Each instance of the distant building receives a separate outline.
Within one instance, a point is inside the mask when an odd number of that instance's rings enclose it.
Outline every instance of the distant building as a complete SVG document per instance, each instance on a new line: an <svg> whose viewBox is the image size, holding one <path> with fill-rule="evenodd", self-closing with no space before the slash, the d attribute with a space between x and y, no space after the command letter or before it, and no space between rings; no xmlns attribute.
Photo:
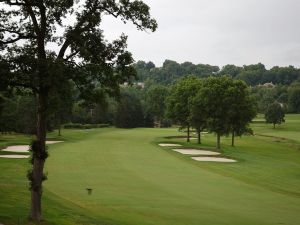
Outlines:
<svg viewBox="0 0 300 225"><path fill-rule="evenodd" d="M260 84L257 86L262 87L270 88L274 88L277 86L275 85L271 82L269 83Z"/></svg>
<svg viewBox="0 0 300 225"><path fill-rule="evenodd" d="M126 87L132 85L134 87L138 87L142 89L146 88L145 87L145 83L143 82L138 82L130 84L127 82L126 82L120 86Z"/></svg>

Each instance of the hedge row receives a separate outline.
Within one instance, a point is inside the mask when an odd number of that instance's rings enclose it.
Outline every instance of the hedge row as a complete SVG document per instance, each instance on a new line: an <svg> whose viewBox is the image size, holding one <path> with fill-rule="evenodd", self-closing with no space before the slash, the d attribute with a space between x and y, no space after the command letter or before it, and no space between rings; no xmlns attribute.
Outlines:
<svg viewBox="0 0 300 225"><path fill-rule="evenodd" d="M111 125L107 124L83 124L71 123L73 124L68 124L64 125L64 128L67 129L86 129L101 128L109 127Z"/></svg>

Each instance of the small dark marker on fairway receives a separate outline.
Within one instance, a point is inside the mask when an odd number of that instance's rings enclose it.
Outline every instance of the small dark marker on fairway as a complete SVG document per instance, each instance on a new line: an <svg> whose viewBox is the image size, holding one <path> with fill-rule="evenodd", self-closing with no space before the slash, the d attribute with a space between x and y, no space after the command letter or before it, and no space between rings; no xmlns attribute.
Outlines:
<svg viewBox="0 0 300 225"><path fill-rule="evenodd" d="M91 195L92 193L92 189L90 188L86 188L86 189L88 193L88 195Z"/></svg>

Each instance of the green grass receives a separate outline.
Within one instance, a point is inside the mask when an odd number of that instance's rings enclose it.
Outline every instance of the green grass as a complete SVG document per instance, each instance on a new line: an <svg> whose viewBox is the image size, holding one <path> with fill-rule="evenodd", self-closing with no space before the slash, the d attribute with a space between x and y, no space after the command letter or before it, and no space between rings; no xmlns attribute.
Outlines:
<svg viewBox="0 0 300 225"><path fill-rule="evenodd" d="M287 114L285 118L286 122L281 124L282 125L276 125L276 126L275 130L271 124L266 125L265 123L254 123L252 126L253 130L254 128L255 133L264 135L272 137L280 137L283 142L284 139L288 139L292 144L292 142L300 144L300 115L294 114ZM261 115L260 118L262 119Z"/></svg>
<svg viewBox="0 0 300 225"><path fill-rule="evenodd" d="M66 130L63 137L67 142L49 146L50 156L46 164L49 180L45 182L43 202L44 214L46 220L43 224L69 225L73 224L130 225L197 225L202 224L223 225L268 225L275 224L298 225L300 220L300 151L298 150L300 115L288 115L286 123L273 130L272 126L261 123L252 124L255 133L260 135L237 138L236 143L237 147L230 147L230 137L222 138L223 155L238 160L238 163L226 164L193 161L189 157L158 146L157 142L170 142L181 143L185 146L213 149L215 144L215 135L208 134L203 137L203 145L199 146L194 141L188 144L182 139L167 139L162 137L180 135L176 129L133 129L127 130L111 128L88 130ZM27 160L0 159L0 223L8 224L18 224L18 218L24 225L29 208L29 195L27 182L25 176L28 165ZM10 144L20 139L22 143L30 140L17 137ZM92 195L87 195L86 187L93 188ZM0 137L0 139L7 142L8 137ZM56 138L56 134L50 134L50 138Z"/></svg>

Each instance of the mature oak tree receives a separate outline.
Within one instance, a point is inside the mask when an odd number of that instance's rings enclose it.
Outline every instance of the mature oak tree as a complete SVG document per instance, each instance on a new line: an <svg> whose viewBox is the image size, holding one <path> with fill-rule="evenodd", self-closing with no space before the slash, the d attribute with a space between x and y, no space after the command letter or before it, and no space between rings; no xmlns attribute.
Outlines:
<svg viewBox="0 0 300 225"><path fill-rule="evenodd" d="M84 0L80 1L72 0L0 0L0 73L1 85L15 87L29 88L38 99L38 108L36 141L32 144L33 156L32 162L33 166L32 171L28 176L31 182L31 204L30 219L38 221L42 220L41 201L44 163L47 157L45 142L46 138L46 125L49 94L54 86L72 79L80 90L92 90L95 85L100 86L107 92L111 94L118 92L119 84L125 81L135 73L130 65L133 61L131 54L126 51L126 36L122 35L119 40L109 43L104 39L103 32L100 27L103 16L108 15L118 18L125 22L130 20L140 30L148 29L154 32L157 27L156 21L150 17L149 7L140 0Z"/></svg>

